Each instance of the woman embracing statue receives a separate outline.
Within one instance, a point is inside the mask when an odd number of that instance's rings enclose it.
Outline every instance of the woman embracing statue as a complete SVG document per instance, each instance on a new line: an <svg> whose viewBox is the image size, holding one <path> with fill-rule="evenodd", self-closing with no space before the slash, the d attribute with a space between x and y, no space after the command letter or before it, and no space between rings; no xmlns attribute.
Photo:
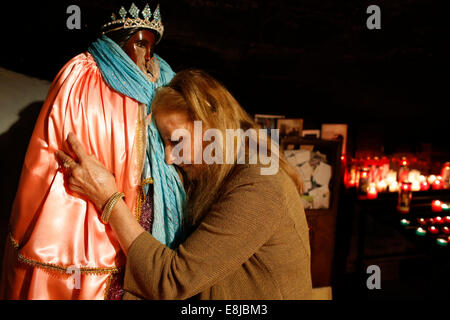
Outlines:
<svg viewBox="0 0 450 320"><path fill-rule="evenodd" d="M102 214L102 220L112 228L127 256L124 283L125 299L184 299L194 297L201 299L311 299L312 292L308 227L301 199L302 182L296 172L278 152L278 144L269 143L270 138L246 134L249 149L239 138L229 142L230 132L257 132L259 128L224 86L203 71L187 70L177 73L169 84L158 89L152 105L152 118L164 143L165 162L176 166L181 171L187 196L187 204L183 226L186 236L178 247L173 249L163 244L140 226L124 202L122 190L117 189L114 176L95 158L86 154L83 145L70 133L67 140L78 160L61 151L57 155L67 175L68 188L92 201ZM255 162L255 146L277 160L277 170L265 171L269 163L260 152ZM214 135L214 148L208 143ZM200 141L197 125L201 123ZM220 161L225 157L229 161Z"/></svg>

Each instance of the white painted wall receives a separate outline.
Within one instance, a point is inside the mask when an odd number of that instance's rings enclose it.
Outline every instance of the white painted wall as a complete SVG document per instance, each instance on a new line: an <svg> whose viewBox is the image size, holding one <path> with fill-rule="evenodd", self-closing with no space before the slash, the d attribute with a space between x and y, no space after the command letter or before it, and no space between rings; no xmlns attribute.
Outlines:
<svg viewBox="0 0 450 320"><path fill-rule="evenodd" d="M31 103L39 101L44 101L46 97L51 84L51 82L31 77L5 69L0 67L0 134L2 134L8 130L19 118L20 111L25 108Z"/></svg>

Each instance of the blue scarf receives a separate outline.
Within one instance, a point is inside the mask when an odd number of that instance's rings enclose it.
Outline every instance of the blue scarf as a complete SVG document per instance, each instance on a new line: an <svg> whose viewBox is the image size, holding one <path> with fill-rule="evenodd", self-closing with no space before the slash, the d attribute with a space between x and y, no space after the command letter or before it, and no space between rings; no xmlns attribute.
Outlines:
<svg viewBox="0 0 450 320"><path fill-rule="evenodd" d="M181 224L183 219L183 206L186 199L186 195L180 178L175 168L171 165L167 165L165 160L163 143L153 119L148 128L148 144L143 174L143 178L152 177L154 194L153 203L154 216L153 221L152 235L162 243L172 248L176 248L183 239ZM150 111L156 87L167 85L175 74L167 63L161 58L155 54L160 64L160 79L155 83L151 82L124 51L116 43L106 36L103 36L91 44L87 51L92 55L98 66L106 83L115 90L146 105L148 115ZM145 190L147 195L148 185Z"/></svg>

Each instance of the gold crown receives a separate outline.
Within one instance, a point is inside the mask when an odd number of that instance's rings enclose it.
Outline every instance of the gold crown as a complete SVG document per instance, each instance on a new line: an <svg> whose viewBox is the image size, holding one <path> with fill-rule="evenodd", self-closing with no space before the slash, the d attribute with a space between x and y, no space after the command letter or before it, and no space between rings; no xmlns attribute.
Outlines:
<svg viewBox="0 0 450 320"><path fill-rule="evenodd" d="M127 13L125 8L122 6L119 11L120 18L119 20L114 12L111 16L112 21L103 25L101 29L103 34L114 31L122 29L135 28L145 28L150 29L156 31L159 35L158 43L161 38L164 31L164 27L162 23L159 4L157 6L152 15L148 2L142 11L142 18L139 17L140 10L138 8L133 2L130 9ZM130 16L127 17L128 13ZM150 18L153 16L153 19Z"/></svg>

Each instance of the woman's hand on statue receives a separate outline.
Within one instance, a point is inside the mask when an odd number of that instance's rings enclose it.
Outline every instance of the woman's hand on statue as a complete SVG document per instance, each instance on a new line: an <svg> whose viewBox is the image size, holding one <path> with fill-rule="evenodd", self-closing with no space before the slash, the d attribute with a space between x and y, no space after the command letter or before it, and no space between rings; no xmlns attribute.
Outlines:
<svg viewBox="0 0 450 320"><path fill-rule="evenodd" d="M73 133L69 133L67 140L68 144L78 159L78 162L61 150L56 151L56 156L62 165L64 172L67 173L67 181L69 189L81 195L86 197L94 203L100 211L104 205L108 200L117 190L114 176L93 156L89 156L85 151L82 145Z"/></svg>

